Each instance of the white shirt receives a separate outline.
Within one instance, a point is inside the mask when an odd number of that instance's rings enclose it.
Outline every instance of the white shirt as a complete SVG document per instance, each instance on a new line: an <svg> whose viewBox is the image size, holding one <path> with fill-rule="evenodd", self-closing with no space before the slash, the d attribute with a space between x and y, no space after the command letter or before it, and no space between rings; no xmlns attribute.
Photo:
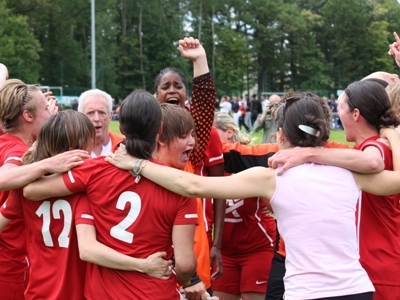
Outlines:
<svg viewBox="0 0 400 300"><path fill-rule="evenodd" d="M102 146L102 150L100 156L106 156L110 153L112 152L112 147L111 138L110 138L107 144L106 144ZM92 158L98 157L97 156L92 150L91 155Z"/></svg>
<svg viewBox="0 0 400 300"><path fill-rule="evenodd" d="M356 205L360 194L350 171L337 167L307 163L290 169L280 176L276 176L276 191L271 200L271 204L275 212L280 233L285 241L286 253L286 273L284 278L285 292L285 300L311 299L342 296L374 291L374 288L366 272L360 265L357 238L355 216Z"/></svg>
<svg viewBox="0 0 400 300"><path fill-rule="evenodd" d="M221 102L219 106L220 108L220 112L226 113L229 114L232 108L232 104L228 101L223 101L225 102Z"/></svg>

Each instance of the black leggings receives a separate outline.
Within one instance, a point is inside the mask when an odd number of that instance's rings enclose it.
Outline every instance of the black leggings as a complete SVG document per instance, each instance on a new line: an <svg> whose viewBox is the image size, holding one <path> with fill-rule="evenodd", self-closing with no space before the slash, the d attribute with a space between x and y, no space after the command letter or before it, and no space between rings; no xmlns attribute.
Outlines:
<svg viewBox="0 0 400 300"><path fill-rule="evenodd" d="M265 300L283 300L284 291L284 283L283 278L286 272L285 265L285 257L284 257L277 253L275 253L272 261L266 293Z"/></svg>

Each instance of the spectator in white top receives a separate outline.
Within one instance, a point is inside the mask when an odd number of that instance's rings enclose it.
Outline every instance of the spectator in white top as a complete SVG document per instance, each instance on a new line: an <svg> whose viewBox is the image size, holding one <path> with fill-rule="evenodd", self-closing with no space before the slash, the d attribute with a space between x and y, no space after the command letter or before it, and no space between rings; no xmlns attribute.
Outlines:
<svg viewBox="0 0 400 300"><path fill-rule="evenodd" d="M232 105L229 100L228 96L224 95L225 96L222 96L219 106L220 108L220 112L221 112L225 113L230 114L232 107Z"/></svg>

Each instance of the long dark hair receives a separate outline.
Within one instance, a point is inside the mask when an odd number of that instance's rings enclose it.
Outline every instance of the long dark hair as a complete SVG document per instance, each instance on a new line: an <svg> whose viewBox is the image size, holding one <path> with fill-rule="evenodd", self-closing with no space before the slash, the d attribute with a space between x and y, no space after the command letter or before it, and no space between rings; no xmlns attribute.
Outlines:
<svg viewBox="0 0 400 300"><path fill-rule="evenodd" d="M140 90L136 90L126 97L121 104L119 118L121 130L126 137L125 142L127 152L133 156L144 159L149 159L156 148L156 138L161 126L162 116L160 105L153 95L145 91Z"/></svg>
<svg viewBox="0 0 400 300"><path fill-rule="evenodd" d="M400 122L391 107L389 96L381 84L370 80L364 80L355 82L349 85L345 90L348 99L347 100L350 112L352 112L356 107L360 112L360 113L368 123L379 131L383 126L398 126Z"/></svg>

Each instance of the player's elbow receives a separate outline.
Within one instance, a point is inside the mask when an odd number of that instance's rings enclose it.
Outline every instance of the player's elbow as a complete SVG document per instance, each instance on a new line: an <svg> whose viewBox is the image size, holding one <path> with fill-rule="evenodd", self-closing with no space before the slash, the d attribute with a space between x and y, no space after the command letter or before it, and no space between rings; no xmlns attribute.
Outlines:
<svg viewBox="0 0 400 300"><path fill-rule="evenodd" d="M189 255L187 256L183 259L179 261L175 260L175 270L177 275L180 280L186 281L190 280L190 279L195 272L197 266L197 262L196 258L193 253L193 255Z"/></svg>
<svg viewBox="0 0 400 300"><path fill-rule="evenodd" d="M82 242L79 246L79 255L81 260L83 261L90 262L94 263L93 256L93 255L90 250L91 248L85 245L82 245Z"/></svg>
<svg viewBox="0 0 400 300"><path fill-rule="evenodd" d="M34 188L30 187L30 185L28 185L23 188L23 196L28 199L31 200L42 200L39 197L38 198L34 191Z"/></svg>
<svg viewBox="0 0 400 300"><path fill-rule="evenodd" d="M377 158L375 159L371 159L367 165L368 170L366 170L370 173L378 173L384 170L385 166L383 161L381 158Z"/></svg>
<svg viewBox="0 0 400 300"><path fill-rule="evenodd" d="M201 184L198 182L193 181L188 184L186 184L183 188L186 194L185 196L189 197L190 198L194 198L201 197L203 193Z"/></svg>

